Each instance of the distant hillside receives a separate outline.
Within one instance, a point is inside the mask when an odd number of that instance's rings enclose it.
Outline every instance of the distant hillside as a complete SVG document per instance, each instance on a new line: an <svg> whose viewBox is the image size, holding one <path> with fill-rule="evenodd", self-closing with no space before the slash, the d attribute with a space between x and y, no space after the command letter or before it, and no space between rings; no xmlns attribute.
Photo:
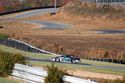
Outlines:
<svg viewBox="0 0 125 83"><path fill-rule="evenodd" d="M19 10L32 8L41 7L50 6L54 6L54 0L0 0L0 13L3 13L15 11ZM69 2L70 1L72 0L57 0L57 6L60 6L65 4Z"/></svg>
<svg viewBox="0 0 125 83"><path fill-rule="evenodd" d="M66 12L64 13L67 14L71 16L73 15L78 16L88 16L88 15L92 17L99 17L114 18L120 18L125 19L125 8L123 6L117 5L103 4L88 3L83 2L78 0L75 0L71 2L66 5L62 8L62 12Z"/></svg>

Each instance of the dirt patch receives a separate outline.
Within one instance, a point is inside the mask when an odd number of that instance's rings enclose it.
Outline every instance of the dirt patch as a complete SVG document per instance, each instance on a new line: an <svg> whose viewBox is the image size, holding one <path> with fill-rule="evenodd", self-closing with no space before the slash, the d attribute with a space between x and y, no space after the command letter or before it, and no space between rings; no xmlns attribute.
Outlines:
<svg viewBox="0 0 125 83"><path fill-rule="evenodd" d="M68 73L74 76L83 77L84 77L88 78L86 77L91 78L95 78L108 79L112 80L121 79L123 78L123 76L110 74L97 73L93 72L85 71L80 70L76 70L72 71L74 70L69 70Z"/></svg>

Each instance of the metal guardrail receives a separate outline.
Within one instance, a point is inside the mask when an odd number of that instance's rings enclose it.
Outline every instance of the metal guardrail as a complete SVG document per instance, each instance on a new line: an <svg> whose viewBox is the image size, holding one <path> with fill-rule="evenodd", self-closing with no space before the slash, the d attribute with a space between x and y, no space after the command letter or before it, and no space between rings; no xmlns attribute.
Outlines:
<svg viewBox="0 0 125 83"><path fill-rule="evenodd" d="M4 45L18 49L25 51L37 53L47 54L58 55L60 55L55 53L54 53L40 49L25 42L14 39L10 38L6 39L0 39L0 44Z"/></svg>
<svg viewBox="0 0 125 83"><path fill-rule="evenodd" d="M25 65L19 64L15 64L12 74L12 77L18 79L25 81L23 82L34 83L44 83L44 80L47 75L47 71L45 70L43 69L45 68L40 68L32 67ZM79 78L70 76L64 76L63 79L65 82L72 83L98 83L90 80L88 80Z"/></svg>

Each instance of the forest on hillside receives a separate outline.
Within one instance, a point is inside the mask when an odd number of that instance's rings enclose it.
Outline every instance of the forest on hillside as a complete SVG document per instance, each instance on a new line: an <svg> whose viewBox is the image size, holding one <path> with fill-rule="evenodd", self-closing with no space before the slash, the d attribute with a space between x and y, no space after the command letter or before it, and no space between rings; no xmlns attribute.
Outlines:
<svg viewBox="0 0 125 83"><path fill-rule="evenodd" d="M43 7L54 6L54 1L56 0L0 0L0 13L6 13L10 12L17 11L25 9L36 8ZM72 0L57 0L57 6L60 6L65 4L70 1Z"/></svg>

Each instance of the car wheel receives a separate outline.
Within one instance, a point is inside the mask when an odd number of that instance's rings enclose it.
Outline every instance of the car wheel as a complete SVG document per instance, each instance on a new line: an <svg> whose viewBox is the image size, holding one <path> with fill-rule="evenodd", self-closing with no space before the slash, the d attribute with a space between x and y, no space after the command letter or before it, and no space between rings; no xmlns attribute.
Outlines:
<svg viewBox="0 0 125 83"><path fill-rule="evenodd" d="M72 63L76 63L76 61L74 60L72 60Z"/></svg>
<svg viewBox="0 0 125 83"><path fill-rule="evenodd" d="M60 62L60 59L58 58L54 59L58 62Z"/></svg>
<svg viewBox="0 0 125 83"><path fill-rule="evenodd" d="M55 61L55 58L52 58L52 61Z"/></svg>

